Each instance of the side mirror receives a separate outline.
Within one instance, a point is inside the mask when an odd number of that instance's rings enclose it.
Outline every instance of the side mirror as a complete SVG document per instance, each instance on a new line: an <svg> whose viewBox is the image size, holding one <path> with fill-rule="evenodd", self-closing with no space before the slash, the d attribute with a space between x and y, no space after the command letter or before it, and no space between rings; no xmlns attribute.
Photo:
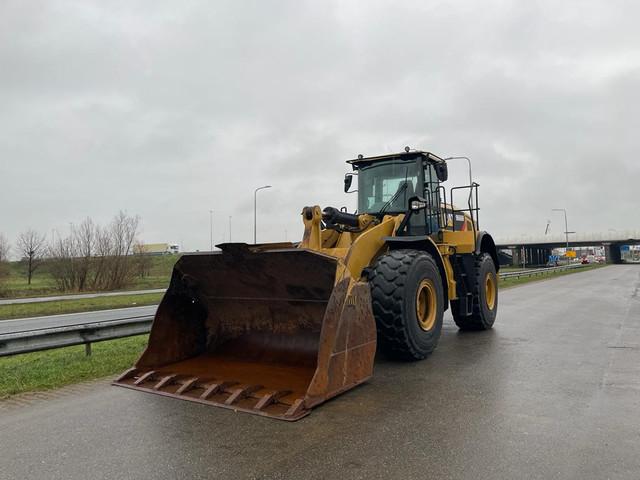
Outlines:
<svg viewBox="0 0 640 480"><path fill-rule="evenodd" d="M345 173L344 184L344 191L345 193L349 193L349 188L350 190L353 180L353 175L349 173L347 173L346 175Z"/></svg>
<svg viewBox="0 0 640 480"><path fill-rule="evenodd" d="M448 167L446 162L441 162L443 163L436 163L434 166L436 174L437 177L439 181L444 182L448 179Z"/></svg>

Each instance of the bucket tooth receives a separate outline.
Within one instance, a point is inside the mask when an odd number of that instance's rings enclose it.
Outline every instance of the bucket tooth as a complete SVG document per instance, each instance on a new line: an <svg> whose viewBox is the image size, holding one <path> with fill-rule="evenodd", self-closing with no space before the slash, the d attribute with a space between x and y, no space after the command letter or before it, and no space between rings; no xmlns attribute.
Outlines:
<svg viewBox="0 0 640 480"><path fill-rule="evenodd" d="M258 401L254 407L254 409L259 411L264 409L270 405L278 401L279 399L292 393L291 391L287 390L282 390L280 391L276 391L270 392L266 394Z"/></svg>
<svg viewBox="0 0 640 480"><path fill-rule="evenodd" d="M163 377L153 388L154 390L158 390L168 385L170 385L177 376L177 375L173 374Z"/></svg>
<svg viewBox="0 0 640 480"><path fill-rule="evenodd" d="M121 382L132 377L138 372L138 368L134 367L132 367L126 371L121 374L115 381L117 384L117 382Z"/></svg>
<svg viewBox="0 0 640 480"><path fill-rule="evenodd" d="M232 386L237 384L237 382L222 382L220 383L214 383L208 386L205 390L200 396L199 399L205 400L212 395L223 392L228 388Z"/></svg>
<svg viewBox="0 0 640 480"><path fill-rule="evenodd" d="M255 392L264 388L262 385L246 385L248 386L241 387L235 390L227 399L224 403L227 405L231 405L235 402L250 395Z"/></svg>
<svg viewBox="0 0 640 480"><path fill-rule="evenodd" d="M302 398L298 398L291 406L284 415L286 417L294 417L299 415L305 410L304 405L304 399Z"/></svg>
<svg viewBox="0 0 640 480"><path fill-rule="evenodd" d="M156 374L155 370L152 370L147 372L142 375L136 380L134 381L134 385L139 385L143 383L148 380L152 380L154 375Z"/></svg>
<svg viewBox="0 0 640 480"><path fill-rule="evenodd" d="M183 394L194 387L196 383L199 379L198 377L194 377L187 380L177 389L175 393L179 395Z"/></svg>

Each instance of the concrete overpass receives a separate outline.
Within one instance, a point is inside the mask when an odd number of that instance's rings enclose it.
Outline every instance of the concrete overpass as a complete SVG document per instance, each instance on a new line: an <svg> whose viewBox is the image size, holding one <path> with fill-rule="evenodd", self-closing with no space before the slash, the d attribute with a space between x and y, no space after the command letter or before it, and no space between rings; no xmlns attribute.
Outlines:
<svg viewBox="0 0 640 480"><path fill-rule="evenodd" d="M562 248L566 246L566 238L564 232L559 234L531 236L523 235L516 237L499 237L495 239L498 250L510 250L512 255L512 264L518 264L525 263L531 265L540 265L546 262L553 248ZM604 246L608 263L622 263L622 257L620 247L624 245L640 245L640 229L634 230L610 230L606 232L581 232L569 234L569 247Z"/></svg>

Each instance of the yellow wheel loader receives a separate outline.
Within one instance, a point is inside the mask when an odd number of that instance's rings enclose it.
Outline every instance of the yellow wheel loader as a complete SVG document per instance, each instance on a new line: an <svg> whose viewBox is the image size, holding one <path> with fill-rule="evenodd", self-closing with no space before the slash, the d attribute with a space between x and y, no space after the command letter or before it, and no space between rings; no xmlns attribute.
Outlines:
<svg viewBox="0 0 640 480"><path fill-rule="evenodd" d="M441 333L444 312L450 305L455 323L463 330L486 330L493 326L498 306L498 257L492 236L478 229L477 183L449 189L449 199L443 183L449 177L446 161L431 153L406 149L402 153L350 160L353 171L345 175L345 192L349 192L354 176L358 176L358 213L315 206L303 208L304 233L301 242L261 244L228 243L219 245L220 252L186 254L176 263L169 287L157 311L147 347L137 363L115 381L116 385L285 420L296 420L308 414L313 407L371 378L377 348L392 358L411 361L425 359L436 347ZM461 193L467 205L456 210L452 196Z"/></svg>

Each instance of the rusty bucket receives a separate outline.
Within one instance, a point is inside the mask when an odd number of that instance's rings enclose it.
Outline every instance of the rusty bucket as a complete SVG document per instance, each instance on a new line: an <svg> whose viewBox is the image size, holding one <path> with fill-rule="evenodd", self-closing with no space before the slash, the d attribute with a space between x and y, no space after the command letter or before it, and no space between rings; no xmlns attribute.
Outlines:
<svg viewBox="0 0 640 480"><path fill-rule="evenodd" d="M376 336L368 283L354 281L338 258L312 251L281 244L250 246L243 244L221 244L222 252L185 255L176 263L169 288L156 313L147 348L133 368L121 375L113 384L139 390L286 420L296 420L308 414L311 408L371 377L375 352Z"/></svg>

